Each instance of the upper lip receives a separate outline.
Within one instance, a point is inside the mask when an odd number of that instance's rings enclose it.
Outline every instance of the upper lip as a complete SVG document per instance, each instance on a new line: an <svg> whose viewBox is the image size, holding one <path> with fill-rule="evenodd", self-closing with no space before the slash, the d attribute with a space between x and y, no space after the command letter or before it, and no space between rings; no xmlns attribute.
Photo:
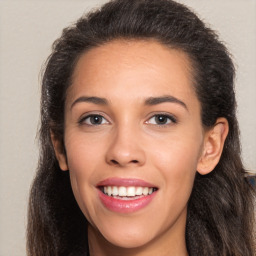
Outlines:
<svg viewBox="0 0 256 256"><path fill-rule="evenodd" d="M144 187L151 187L156 188L156 186L150 183L140 179L134 178L122 178L114 177L112 178L108 178L101 181L97 184L97 187L106 186L123 186L127 187L131 186Z"/></svg>

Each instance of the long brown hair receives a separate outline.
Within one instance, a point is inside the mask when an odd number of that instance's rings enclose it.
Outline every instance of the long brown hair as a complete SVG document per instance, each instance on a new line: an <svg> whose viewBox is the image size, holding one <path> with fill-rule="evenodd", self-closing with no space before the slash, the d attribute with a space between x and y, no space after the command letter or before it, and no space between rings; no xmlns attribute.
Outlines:
<svg viewBox="0 0 256 256"><path fill-rule="evenodd" d="M63 30L61 37L54 43L52 53L48 59L45 68L42 83L41 114L40 145L40 156L37 173L31 189L29 204L27 236L27 250L29 256L54 256L89 255L87 240L87 222L74 199L69 178L69 173L61 171L54 153L50 135L50 129L58 139L63 143L64 125L64 107L67 89L71 83L73 70L79 57L86 51L118 38L129 39L154 39L169 47L179 49L187 53L193 65L194 85L197 96L201 104L201 117L204 127L211 127L219 117L225 117L228 121L230 130L224 146L222 157L213 172L204 176L196 175L194 186L188 205L188 212L186 232L186 238L187 248L190 256L254 256L254 242L253 238L254 216L253 202L255 197L255 192L246 179L240 156L239 132L236 116L236 105L234 89L234 67L227 49L218 39L215 33L209 28L191 11L187 7L170 0L115 0L106 4L101 8L90 13L78 20L76 24Z"/></svg>

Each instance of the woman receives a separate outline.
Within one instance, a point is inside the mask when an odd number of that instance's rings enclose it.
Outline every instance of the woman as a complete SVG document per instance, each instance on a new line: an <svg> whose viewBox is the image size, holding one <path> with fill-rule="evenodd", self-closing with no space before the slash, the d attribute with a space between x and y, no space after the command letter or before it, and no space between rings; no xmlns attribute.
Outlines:
<svg viewBox="0 0 256 256"><path fill-rule="evenodd" d="M253 203L254 191L245 178L245 173L240 158L240 147L235 109L234 80L234 67L227 50L218 40L214 32L208 28L186 7L173 1L161 0L116 0L105 4L102 8L83 17L73 26L65 29L62 35L55 43L45 69L42 86L40 142L41 148L38 172L32 187L30 199L28 231L28 255L34 255L186 255L254 255L253 227L254 223Z"/></svg>

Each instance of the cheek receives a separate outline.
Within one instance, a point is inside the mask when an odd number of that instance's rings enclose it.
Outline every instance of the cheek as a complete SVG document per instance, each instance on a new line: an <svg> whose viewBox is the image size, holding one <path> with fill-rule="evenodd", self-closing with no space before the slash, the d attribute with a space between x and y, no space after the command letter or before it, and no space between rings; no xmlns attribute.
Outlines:
<svg viewBox="0 0 256 256"><path fill-rule="evenodd" d="M171 143L162 144L158 149L154 148L154 152L159 152L156 154L152 153L151 157L152 163L161 174L163 178L163 186L166 192L166 196L169 197L170 201L176 203L180 202L183 206L186 204L191 192L193 185L197 167L197 163L200 157L201 151L201 144L197 142L198 143L194 143L194 140L189 140L184 137L182 138L177 138Z"/></svg>
<svg viewBox="0 0 256 256"><path fill-rule="evenodd" d="M104 147L102 145L99 141L95 142L91 140L81 132L75 132L71 131L67 132L65 138L65 145L67 154L68 166L70 171L76 173L76 176L89 176L94 171L95 167L102 157L102 152L101 152Z"/></svg>
<svg viewBox="0 0 256 256"><path fill-rule="evenodd" d="M155 164L167 174L172 173L177 173L177 175L181 175L191 171L195 171L196 169L197 163L201 155L201 150L203 142L203 138L200 134L192 136L186 136L184 132L182 135L174 136L170 138L164 140L159 143L154 143L154 147L151 148L151 156L150 158L155 160Z"/></svg>
<svg viewBox="0 0 256 256"><path fill-rule="evenodd" d="M166 155L160 154L158 160L157 167L161 172L164 178L165 185L168 189L173 191L180 190L184 191L188 189L190 191L193 184L194 177L196 172L197 160L196 162L197 156L192 152L188 152L188 150L184 150L187 148L181 148L175 147L175 151L169 150L170 154L164 154Z"/></svg>
<svg viewBox="0 0 256 256"><path fill-rule="evenodd" d="M95 196L95 193L91 193L94 191L95 187L93 187L93 180L95 180L95 176L98 173L95 171L102 160L102 155L98 146L99 144L90 143L83 135L68 133L66 134L65 143L66 151L72 189L77 202L80 208L83 212L89 222L91 220L90 216L94 209L92 202L93 202L93 196Z"/></svg>

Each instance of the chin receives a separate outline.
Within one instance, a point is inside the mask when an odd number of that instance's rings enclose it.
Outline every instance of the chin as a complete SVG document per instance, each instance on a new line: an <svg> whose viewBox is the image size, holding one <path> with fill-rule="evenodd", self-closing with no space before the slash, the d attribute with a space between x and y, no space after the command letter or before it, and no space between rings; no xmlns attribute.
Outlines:
<svg viewBox="0 0 256 256"><path fill-rule="evenodd" d="M148 237L144 232L140 232L140 234L136 234L134 231L130 233L126 232L122 232L121 236L119 232L119 234L106 235L105 239L111 244L117 247L125 248L129 249L142 247L147 244L151 241L152 237Z"/></svg>
<svg viewBox="0 0 256 256"><path fill-rule="evenodd" d="M147 229L145 231L145 226L137 226L133 225L130 223L125 223L128 225L122 225L126 222L123 219L122 222L117 224L118 223L112 223L112 225L101 225L99 229L92 227L89 229L91 234L93 233L93 237L97 238L99 240L108 244L108 246L111 246L129 249L142 247L150 242L151 242L154 237L154 232L151 231Z"/></svg>

